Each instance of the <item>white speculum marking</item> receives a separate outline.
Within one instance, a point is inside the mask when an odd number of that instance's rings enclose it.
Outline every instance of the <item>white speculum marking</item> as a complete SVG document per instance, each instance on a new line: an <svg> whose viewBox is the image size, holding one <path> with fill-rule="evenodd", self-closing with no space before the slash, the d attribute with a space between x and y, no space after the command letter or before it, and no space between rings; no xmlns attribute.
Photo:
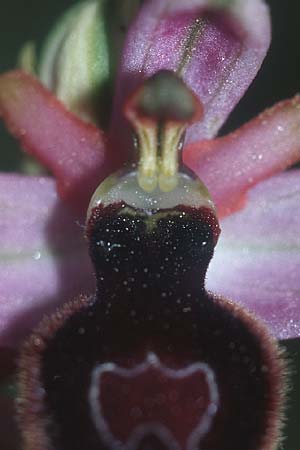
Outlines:
<svg viewBox="0 0 300 450"><path fill-rule="evenodd" d="M219 394L213 370L205 363L197 362L180 369L172 369L162 364L156 354L149 352L144 362L132 368L127 368L121 367L114 363L107 362L96 366L92 371L90 388L89 393L89 402L92 419L101 439L113 450L136 450L142 440L148 436L154 436L170 450L200 450L200 442L210 429L215 415L219 406ZM208 397L204 410L198 413L200 417L191 428L183 442L179 442L175 435L177 427L181 424L175 421L174 429L175 433L166 424L153 420L145 419L130 430L126 439L122 439L114 434L104 412L101 395L106 391L102 389L103 377L108 374L119 378L128 383L130 379L132 382L132 389L127 394L129 399L134 395L136 386L138 386L138 377L148 373L149 371L171 383L177 380L183 381L199 373L199 386L203 385L203 376L205 381ZM127 416L131 414L130 404L128 405ZM172 410L167 412L172 415Z"/></svg>

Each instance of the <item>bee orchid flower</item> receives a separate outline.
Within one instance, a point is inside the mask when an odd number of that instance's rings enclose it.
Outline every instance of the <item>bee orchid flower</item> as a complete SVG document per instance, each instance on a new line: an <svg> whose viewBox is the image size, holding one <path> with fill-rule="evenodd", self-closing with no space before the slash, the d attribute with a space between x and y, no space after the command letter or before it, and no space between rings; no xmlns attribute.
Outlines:
<svg viewBox="0 0 300 450"><path fill-rule="evenodd" d="M98 58L97 47L77 46L76 36L80 32L90 35L84 26L95 16L86 14L82 23L71 36L83 57L67 65L69 46L62 46L66 33L51 41L41 72L43 83L35 76L20 70L0 75L0 115L26 152L47 168L52 176L30 176L22 174L1 174L0 179L1 218L0 315L0 347L4 356L11 349L17 349L46 313L58 312L43 322L25 345L21 359L21 393L20 420L25 450L64 450L85 448L134 449L150 447L193 450L200 448L227 450L274 449L279 437L283 379L280 354L261 322L265 322L274 338L286 339L300 336L299 228L300 170L295 165L300 159L300 100L298 96L277 104L232 133L218 138L217 133L258 72L270 44L270 21L268 8L262 0L145 0L138 9L128 29L117 72L113 100L109 105L102 85L101 119L90 106L90 98L79 91L89 78L94 84L95 72L108 66L100 62L81 68L88 58ZM199 325L194 322L199 310L183 298L186 292L181 286L173 288L184 318L166 304L168 287L159 285L163 323L155 322L156 339L147 335L154 312L147 309L147 320L137 305L126 310L106 304L97 323L94 303L87 296L95 290L94 271L96 275L97 297L106 292L102 275L107 269L94 247L105 247L106 260L127 242L102 241L108 228L98 218L122 217L130 238L145 236L138 225L141 221L159 239L142 210L158 189L169 194L188 184L185 206L177 202L171 217L188 217L196 231L185 238L194 243L185 257L193 259L201 236L201 246L212 250L204 261L208 264L216 245L209 269L196 266L184 283L200 285L190 296L212 301ZM78 381L76 369L66 385L60 378L60 364L67 367L71 350L78 347L77 361L91 385L77 390L87 389L90 409L85 418L71 412L78 407L64 389ZM110 268L113 287L108 293L112 301L122 271L125 304L134 288L147 298L144 288L151 278L143 272L140 287L125 267L114 262ZM95 337L85 324L103 329L103 354L85 364L80 342L95 342ZM165 317L175 321L177 329L189 330L183 340L174 333L172 344L164 337L167 332ZM173 241L171 252L185 242L167 221L164 242ZM248 392L240 428L231 420L240 414L241 404L230 405L230 394L242 397ZM253 369L253 362L262 369L252 387L237 381ZM129 335L118 335L118 343L110 335L111 308L118 319L113 325ZM138 326L142 342L128 357L129 348L136 340L130 330ZM128 198L138 191L143 207L125 204L124 192ZM218 377L223 370L236 384L232 393ZM176 284L168 271L184 276L166 263L159 273ZM194 333L206 339L213 328L211 343L197 348ZM158 403L151 406L138 403L146 390ZM194 201L194 173L200 180L201 201ZM131 192L131 171L110 175L129 166L137 181ZM206 324L214 315L220 320L206 331ZM71 402L66 410L59 406L57 391L62 403ZM45 416L45 391L51 418ZM76 318L83 307L86 312L84 321ZM169 214L174 204L168 200L164 208ZM110 397L114 398L114 415L110 416ZM235 369L227 369L227 357L232 359ZM169 401L156 395L164 388ZM162 214L156 223L162 223L170 217ZM218 363L214 366L209 354L217 355ZM201 400L190 411L194 396ZM175 415L178 398L182 409ZM146 426L141 419L142 415L149 417ZM88 209L88 218L85 232L84 217ZM223 339L227 349L217 347ZM253 402L251 389L258 389ZM73 337L72 322L77 331L77 337ZM187 342L192 351L185 355ZM39 385L42 372L45 385ZM258 412L252 424L253 409ZM167 415L171 405L175 413ZM122 313L132 321L122 320Z"/></svg>

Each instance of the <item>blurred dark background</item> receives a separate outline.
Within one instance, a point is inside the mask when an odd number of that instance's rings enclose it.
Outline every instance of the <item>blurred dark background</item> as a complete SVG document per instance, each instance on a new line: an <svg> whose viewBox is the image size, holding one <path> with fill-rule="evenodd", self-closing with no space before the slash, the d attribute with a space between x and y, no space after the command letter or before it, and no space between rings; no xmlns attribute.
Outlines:
<svg viewBox="0 0 300 450"><path fill-rule="evenodd" d="M300 68L299 29L300 4L299 0L268 0L271 10L273 26L273 39L271 47L262 69L246 95L235 110L223 130L225 132L235 128L277 101L292 96L300 90ZM15 67L17 55L23 43L29 40L40 42L59 13L75 2L70 0L29 0L25 2L21 0L9 0L2 3L0 19L0 72ZM286 439L282 445L282 450L299 450L300 444L300 339L282 343L288 354L291 370L291 387L285 432ZM16 168L20 159L20 152L14 141L6 132L2 124L0 124L0 170L12 170Z"/></svg>

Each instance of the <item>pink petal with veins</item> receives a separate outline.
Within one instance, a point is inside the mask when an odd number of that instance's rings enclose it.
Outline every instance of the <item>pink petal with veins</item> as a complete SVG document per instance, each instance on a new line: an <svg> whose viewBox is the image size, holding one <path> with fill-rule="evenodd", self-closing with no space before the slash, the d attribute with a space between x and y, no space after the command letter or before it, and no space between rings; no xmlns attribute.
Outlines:
<svg viewBox="0 0 300 450"><path fill-rule="evenodd" d="M72 204L76 210L84 211L93 192L101 180L109 174L112 169L112 160L107 153L103 133L93 125L85 123L68 111L64 107L57 99L34 78L20 71L6 73L0 77L0 112L11 131L21 142L22 146L31 154L41 161L55 176L58 181L58 189L63 199Z"/></svg>
<svg viewBox="0 0 300 450"><path fill-rule="evenodd" d="M208 188L218 209L219 216L227 215L245 204L245 192L251 187L269 176L282 171L300 160L300 95L292 99L280 102L236 131L227 136L208 141L201 141L185 147L183 155L184 163L199 176Z"/></svg>
<svg viewBox="0 0 300 450"><path fill-rule="evenodd" d="M208 271L207 280L207 288L216 293L230 298L245 306L264 320L279 339L286 339L300 336L300 218L299 210L300 198L300 169L295 169L265 181L254 188L249 192L249 199L246 208L223 220L221 224L222 232L215 254Z"/></svg>
<svg viewBox="0 0 300 450"><path fill-rule="evenodd" d="M145 1L135 21L130 29L125 46L116 89L116 95L111 132L117 149L121 149L129 135L121 112L126 97L145 78L162 69L174 70L181 75L186 83L195 91L204 106L204 117L202 121L192 126L187 135L187 140L192 142L199 139L210 138L216 134L255 76L264 58L270 42L270 25L268 9L262 0L236 0L223 7L217 6L218 1L196 0L179 1L154 0Z"/></svg>
<svg viewBox="0 0 300 450"><path fill-rule="evenodd" d="M0 178L0 203L1 207L0 226L0 347L17 345L41 318L43 314L54 310L56 306L82 292L90 292L93 287L92 272L83 237L84 229L68 211L61 201L57 197L54 180L44 177L29 177L18 175L2 174Z"/></svg>

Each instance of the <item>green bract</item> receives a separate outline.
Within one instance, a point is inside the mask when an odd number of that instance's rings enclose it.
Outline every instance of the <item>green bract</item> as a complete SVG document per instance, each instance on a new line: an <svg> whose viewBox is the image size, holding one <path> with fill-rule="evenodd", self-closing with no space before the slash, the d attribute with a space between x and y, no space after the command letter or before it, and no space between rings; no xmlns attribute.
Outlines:
<svg viewBox="0 0 300 450"><path fill-rule="evenodd" d="M38 65L38 76L45 85L54 92L61 101L73 112L85 120L105 125L109 116L108 112L112 95L112 87L117 63L128 24L136 10L139 2L135 0L127 1L129 8L124 8L123 2L119 0L89 0L77 4L68 10L57 22L48 36L42 50L40 61Z"/></svg>

